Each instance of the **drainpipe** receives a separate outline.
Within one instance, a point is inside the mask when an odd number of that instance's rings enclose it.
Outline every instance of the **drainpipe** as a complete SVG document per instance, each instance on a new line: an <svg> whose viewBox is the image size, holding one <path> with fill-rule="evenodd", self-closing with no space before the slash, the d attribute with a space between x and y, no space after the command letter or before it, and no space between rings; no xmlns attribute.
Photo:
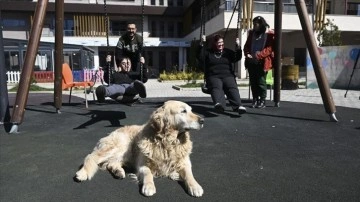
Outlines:
<svg viewBox="0 0 360 202"><path fill-rule="evenodd" d="M347 15L348 5L348 0L345 0L345 5L344 6L345 10L344 11L344 15Z"/></svg>

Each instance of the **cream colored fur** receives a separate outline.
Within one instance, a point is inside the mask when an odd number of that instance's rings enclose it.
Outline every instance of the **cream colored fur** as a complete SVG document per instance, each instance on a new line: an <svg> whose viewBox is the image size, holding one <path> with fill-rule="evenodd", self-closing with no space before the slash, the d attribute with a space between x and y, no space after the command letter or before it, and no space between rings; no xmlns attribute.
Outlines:
<svg viewBox="0 0 360 202"><path fill-rule="evenodd" d="M199 116L193 113L190 106L185 103L178 101L168 101L152 113L148 122L143 125L133 125L120 128L114 131L106 137L99 140L92 153L85 158L83 166L76 174L77 180L82 181L91 179L99 168L107 169L115 175L121 178L126 177L123 166L135 168L138 180L142 185L141 193L147 196L153 196L156 192L156 188L153 179L155 177L168 177L174 180L183 180L187 188L188 193L193 196L198 197L203 196L203 189L194 178L192 173L190 157L189 156L192 150L192 143L190 139L189 131L194 129L198 130L203 127L204 120Z"/></svg>

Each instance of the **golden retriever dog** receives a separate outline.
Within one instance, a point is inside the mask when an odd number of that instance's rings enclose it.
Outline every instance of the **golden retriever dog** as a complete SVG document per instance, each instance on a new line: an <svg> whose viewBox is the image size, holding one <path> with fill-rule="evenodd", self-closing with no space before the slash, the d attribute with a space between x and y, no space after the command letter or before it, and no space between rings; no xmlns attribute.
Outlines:
<svg viewBox="0 0 360 202"><path fill-rule="evenodd" d="M148 122L143 125L135 125L125 126L112 132L107 136L99 140L92 153L86 156L82 168L76 172L75 178L79 181L90 180L98 170L98 168L107 169L116 176L120 178L125 178L125 171L123 167L129 167L135 170L136 177L142 186L141 191L144 196L151 196L156 193L156 189L153 178L156 177L168 177L174 180L183 180L189 194L195 197L201 197L204 191L194 177L192 171L190 158L190 154L192 150L192 142L190 138L189 130L198 130L202 128L205 120L192 112L192 108L184 102L176 101L168 101L152 113Z"/></svg>

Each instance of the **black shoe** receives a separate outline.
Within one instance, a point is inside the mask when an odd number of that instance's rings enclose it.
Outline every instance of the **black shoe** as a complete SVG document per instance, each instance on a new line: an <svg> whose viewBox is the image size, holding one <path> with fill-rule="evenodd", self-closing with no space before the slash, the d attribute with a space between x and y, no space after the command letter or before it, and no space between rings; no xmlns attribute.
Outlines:
<svg viewBox="0 0 360 202"><path fill-rule="evenodd" d="M264 108L266 107L265 101L263 100L261 100L257 103L256 108L261 108L259 109Z"/></svg>
<svg viewBox="0 0 360 202"><path fill-rule="evenodd" d="M257 104L257 99L253 98L252 103L250 107L251 108L255 108Z"/></svg>
<svg viewBox="0 0 360 202"><path fill-rule="evenodd" d="M133 86L134 84L134 87L139 94L140 97L142 98L146 98L147 94L146 96L146 89L144 85L141 81L135 80Z"/></svg>
<svg viewBox="0 0 360 202"><path fill-rule="evenodd" d="M105 100L106 90L104 86L98 86L96 89L96 96L99 103L101 103L105 102Z"/></svg>
<svg viewBox="0 0 360 202"><path fill-rule="evenodd" d="M220 103L216 103L214 107L215 110L219 113L220 113L224 112L224 108Z"/></svg>

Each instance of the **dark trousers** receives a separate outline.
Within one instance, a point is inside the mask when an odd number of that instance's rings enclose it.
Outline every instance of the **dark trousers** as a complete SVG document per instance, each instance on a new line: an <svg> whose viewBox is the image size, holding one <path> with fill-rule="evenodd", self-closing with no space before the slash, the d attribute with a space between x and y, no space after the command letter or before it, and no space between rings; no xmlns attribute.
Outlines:
<svg viewBox="0 0 360 202"><path fill-rule="evenodd" d="M222 77L218 77L210 76L207 80L208 87L210 88L211 92L211 96L214 103L214 104L219 103L225 108L226 107L226 103L225 96L226 95L228 100L230 104L233 109L237 108L242 105L241 104L240 94L237 85L236 81L234 76Z"/></svg>
<svg viewBox="0 0 360 202"><path fill-rule="evenodd" d="M260 97L261 100L265 100L267 95L266 75L268 73L263 70L263 65L261 64L257 65L252 65L252 66L248 68L250 82L251 92L252 90L253 99L257 99L256 100Z"/></svg>

